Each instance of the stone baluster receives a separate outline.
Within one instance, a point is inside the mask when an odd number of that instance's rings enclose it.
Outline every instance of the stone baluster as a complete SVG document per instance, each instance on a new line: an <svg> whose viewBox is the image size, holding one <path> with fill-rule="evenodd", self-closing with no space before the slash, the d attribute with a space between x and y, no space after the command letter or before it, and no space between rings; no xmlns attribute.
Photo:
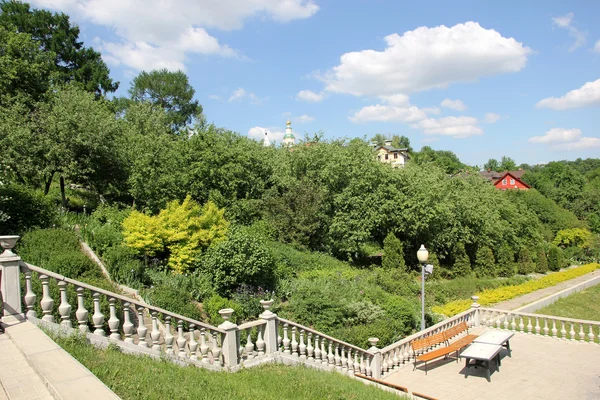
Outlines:
<svg viewBox="0 0 600 400"><path fill-rule="evenodd" d="M355 350L349 347L347 348L346 357L346 373L351 376L354 375L353 352L354 354Z"/></svg>
<svg viewBox="0 0 600 400"><path fill-rule="evenodd" d="M496 321L496 328L499 329L501 328L501 314L498 314Z"/></svg>
<svg viewBox="0 0 600 400"><path fill-rule="evenodd" d="M328 348L327 357L328 365L330 370L334 370L335 368L335 356L333 352L333 343L331 339L329 339L328 342Z"/></svg>
<svg viewBox="0 0 600 400"><path fill-rule="evenodd" d="M77 297L78 307L75 314L79 325L79 329L83 334L87 334L89 330L88 325L88 312L85 307L84 300L84 293L85 289L82 287L78 287L76 291L77 291Z"/></svg>
<svg viewBox="0 0 600 400"><path fill-rule="evenodd" d="M394 370L397 370L400 362L400 359L398 355L401 349L397 348L392 351L394 351L394 355L392 359L393 367Z"/></svg>
<svg viewBox="0 0 600 400"><path fill-rule="evenodd" d="M340 349L341 354L340 355L341 359L341 363L342 373L348 374L348 361L349 351L347 352L348 354L346 354L346 347L342 345Z"/></svg>
<svg viewBox="0 0 600 400"><path fill-rule="evenodd" d="M322 361L321 358L320 338L318 335L315 335L315 343L314 356L314 360L316 363L320 363Z"/></svg>
<svg viewBox="0 0 600 400"><path fill-rule="evenodd" d="M160 332L158 328L158 316L157 318L158 312L156 311L151 311L152 321L152 330L150 335L153 343L152 348L153 350L160 351L161 348L159 343L160 337Z"/></svg>
<svg viewBox="0 0 600 400"><path fill-rule="evenodd" d="M265 326L264 325L262 326L258 326L257 329L257 339L256 343L257 353L258 356L263 356L265 353L265 342L263 338L263 331Z"/></svg>
<svg viewBox="0 0 600 400"><path fill-rule="evenodd" d="M321 339L321 364L325 366L329 365L328 364L328 357L326 347L326 340L323 336Z"/></svg>
<svg viewBox="0 0 600 400"><path fill-rule="evenodd" d="M210 361L208 357L209 347L207 344L206 336L206 332L205 328L201 328L200 331L200 350L202 359L201 360L202 362L207 364L211 362Z"/></svg>
<svg viewBox="0 0 600 400"><path fill-rule="evenodd" d="M290 341L288 337L288 325L286 322L283 326L283 338L282 342L283 346L283 353L286 354L291 354L290 347Z"/></svg>
<svg viewBox="0 0 600 400"><path fill-rule="evenodd" d="M96 292L93 294L94 312L92 319L95 329L93 333L100 336L106 336L103 326L104 320L104 316L101 311L100 306L100 293Z"/></svg>
<svg viewBox="0 0 600 400"><path fill-rule="evenodd" d="M108 321L109 328L111 332L110 338L116 340L120 340L120 335L118 332L120 322L116 314L116 298L109 298L109 303L110 317Z"/></svg>
<svg viewBox="0 0 600 400"><path fill-rule="evenodd" d="M524 332L524 327L523 318L524 317L520 316L519 329L520 332Z"/></svg>
<svg viewBox="0 0 600 400"><path fill-rule="evenodd" d="M361 353L360 358L360 371L363 375L367 375L367 367L368 363L365 359L365 357L364 353Z"/></svg>
<svg viewBox="0 0 600 400"><path fill-rule="evenodd" d="M365 375L368 376L372 376L372 365L371 367L372 361L372 357L368 355L365 361Z"/></svg>
<svg viewBox="0 0 600 400"><path fill-rule="evenodd" d="M404 344L403 362L405 364L409 363L410 361L412 349L407 343L405 346Z"/></svg>
<svg viewBox="0 0 600 400"><path fill-rule="evenodd" d="M528 320L527 331L528 334L532 334L533 332L533 327L531 323L531 317L527 317Z"/></svg>
<svg viewBox="0 0 600 400"><path fill-rule="evenodd" d="M580 325L579 338L580 342L585 342L585 335L584 331L583 324L578 324Z"/></svg>
<svg viewBox="0 0 600 400"><path fill-rule="evenodd" d="M40 275L39 277L42 283L42 299L40 303L42 309L43 315L42 320L49 322L54 323L54 316L52 315L54 302L50 295L49 284L49 277L46 275Z"/></svg>
<svg viewBox="0 0 600 400"><path fill-rule="evenodd" d="M576 334L574 330L574 324L572 323L570 323L570 340L574 341L575 340L575 336Z"/></svg>
<svg viewBox="0 0 600 400"><path fill-rule="evenodd" d="M561 321L562 326L561 329L561 336L563 340L567 340L567 332L565 326L565 322L563 321Z"/></svg>
<svg viewBox="0 0 600 400"><path fill-rule="evenodd" d="M382 358L381 371L383 372L387 372L388 368L387 356L387 352L386 354L382 354Z"/></svg>
<svg viewBox="0 0 600 400"><path fill-rule="evenodd" d="M298 357L299 356L298 351L298 343L296 339L297 328L296 326L292 326L291 331L292 335L291 346L291 354L296 357Z"/></svg>
<svg viewBox="0 0 600 400"><path fill-rule="evenodd" d="M144 308L143 306L139 306L137 307L138 315L138 325L137 329L138 341L138 345L145 348L149 347L147 341L146 342L147 328L144 322Z"/></svg>
<svg viewBox="0 0 600 400"><path fill-rule="evenodd" d="M534 319L536 320L535 329L535 334L538 335L540 334L540 329L539 318L537 317Z"/></svg>
<svg viewBox="0 0 600 400"><path fill-rule="evenodd" d="M552 337L556 339L557 337L557 333L556 320L554 319L552 319L552 330L551 328Z"/></svg>
<svg viewBox="0 0 600 400"><path fill-rule="evenodd" d="M131 318L130 314L131 310L131 304L128 302L123 302L123 311L124 317L123 330L125 338L124 341L127 343L134 344L134 340L132 336L133 335L134 327L133 323L131 322Z"/></svg>
<svg viewBox="0 0 600 400"><path fill-rule="evenodd" d="M307 336L307 343L308 343L306 347L307 356L307 360L311 362L315 361L314 360L314 351L312 334L310 331Z"/></svg>
<svg viewBox="0 0 600 400"><path fill-rule="evenodd" d="M549 336L549 335L548 319L544 317L544 329L543 327L544 336Z"/></svg>
<svg viewBox="0 0 600 400"><path fill-rule="evenodd" d="M361 364L359 361L358 355L358 351L356 349L354 352L354 363L353 367L354 373L361 373Z"/></svg>
<svg viewBox="0 0 600 400"><path fill-rule="evenodd" d="M211 352L213 356L215 366L221 366L221 349L218 344L217 339L217 333L213 331L212 336L212 347L213 345Z"/></svg>
<svg viewBox="0 0 600 400"><path fill-rule="evenodd" d="M170 355L174 355L173 346L174 338L171 331L171 317L166 315L165 320L165 333L164 338L166 349L166 354L172 356Z"/></svg>
<svg viewBox="0 0 600 400"><path fill-rule="evenodd" d="M195 324L190 324L189 327L189 341L190 359L196 361L198 360L197 352L198 344L195 338Z"/></svg>
<svg viewBox="0 0 600 400"><path fill-rule="evenodd" d="M339 343L335 343L334 352L334 362L336 370L339 372L342 370L342 364L340 354L340 348Z"/></svg>
<svg viewBox="0 0 600 400"><path fill-rule="evenodd" d="M298 347L299 353L299 359L302 363L303 362L307 359L306 352L307 348L305 343L304 340L305 333L304 329L301 329L299 335L300 340L299 343Z"/></svg>
<svg viewBox="0 0 600 400"><path fill-rule="evenodd" d="M591 324L589 324L589 329L588 338L590 343L594 343L595 335L593 331L593 325Z"/></svg>
<svg viewBox="0 0 600 400"><path fill-rule="evenodd" d="M246 356L247 360L252 360L254 357L254 345L252 341L251 334L251 328L250 328L246 330L247 334L247 340L245 348L246 350Z"/></svg>
<svg viewBox="0 0 600 400"><path fill-rule="evenodd" d="M178 356L181 358L187 358L187 354L185 350L186 340L184 336L183 329L183 325L184 321L182 320L178 320L178 337L176 342L178 349Z"/></svg>
<svg viewBox="0 0 600 400"><path fill-rule="evenodd" d="M23 273L25 273L26 291L24 298L24 300L27 310L26 314L27 318L37 318L37 314L34 308L37 297L33 291L32 286L32 281L31 283L32 275L31 277L32 272L28 269Z"/></svg>
<svg viewBox="0 0 600 400"><path fill-rule="evenodd" d="M505 330L508 330L510 325L510 321L509 320L511 316L510 313L509 315L505 315L504 318L503 326Z"/></svg>
<svg viewBox="0 0 600 400"><path fill-rule="evenodd" d="M58 310L61 317L61 326L69 328L72 328L72 324L70 320L71 305L68 303L67 292L67 282L63 281L59 281L58 285L60 293L60 297L61 301Z"/></svg>
<svg viewBox="0 0 600 400"><path fill-rule="evenodd" d="M512 331L515 332L516 332L517 324L516 325L516 320L514 315L512 315L511 328Z"/></svg>

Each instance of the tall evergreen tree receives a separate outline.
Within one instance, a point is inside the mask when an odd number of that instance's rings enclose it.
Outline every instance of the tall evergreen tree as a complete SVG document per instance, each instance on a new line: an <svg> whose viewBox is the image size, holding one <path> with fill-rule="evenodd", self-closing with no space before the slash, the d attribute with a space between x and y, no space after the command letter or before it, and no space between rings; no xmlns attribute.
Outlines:
<svg viewBox="0 0 600 400"><path fill-rule="evenodd" d="M404 252L402 242L397 238L393 232L389 232L384 240L383 244L384 254L382 260L382 267L385 269L390 269L397 268L402 270L406 269L404 257Z"/></svg>
<svg viewBox="0 0 600 400"><path fill-rule="evenodd" d="M474 269L477 276L482 277L496 276L495 261L493 253L491 249L486 246L481 246L478 250L476 254L475 267Z"/></svg>
<svg viewBox="0 0 600 400"><path fill-rule="evenodd" d="M496 260L497 272L499 276L506 277L512 277L515 273L514 253L510 246L505 243L497 250L496 256Z"/></svg>

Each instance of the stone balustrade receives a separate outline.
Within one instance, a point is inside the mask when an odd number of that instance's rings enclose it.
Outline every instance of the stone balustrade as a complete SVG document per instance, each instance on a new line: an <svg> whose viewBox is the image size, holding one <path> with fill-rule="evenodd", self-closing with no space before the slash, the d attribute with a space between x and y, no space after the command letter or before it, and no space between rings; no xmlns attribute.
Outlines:
<svg viewBox="0 0 600 400"><path fill-rule="evenodd" d="M468 326L473 326L478 324L476 317L479 305L475 302L472 308L468 310L440 322L426 329L404 338L399 341L381 349L381 376L384 377L396 371L405 365L414 361L414 356L411 345L411 342L416 339L420 339L433 334L439 333L452 327L462 322L466 322Z"/></svg>
<svg viewBox="0 0 600 400"><path fill-rule="evenodd" d="M487 327L550 337L557 339L594 343L600 343L600 322L537 314L488 308L480 308L478 311L480 324Z"/></svg>
<svg viewBox="0 0 600 400"><path fill-rule="evenodd" d="M335 371L352 376L359 374L375 377L373 365L378 362L378 350L375 345L379 339L372 338L372 346L368 351L297 323L278 317L278 346L283 357L295 362L311 366L318 366L323 369Z"/></svg>

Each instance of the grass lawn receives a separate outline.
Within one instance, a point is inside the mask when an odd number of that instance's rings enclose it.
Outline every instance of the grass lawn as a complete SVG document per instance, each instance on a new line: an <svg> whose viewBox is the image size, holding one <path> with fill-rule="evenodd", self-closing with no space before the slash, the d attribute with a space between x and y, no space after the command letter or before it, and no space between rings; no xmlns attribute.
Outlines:
<svg viewBox="0 0 600 400"><path fill-rule="evenodd" d="M558 300L554 303L535 312L541 314L559 316L571 318L596 321L600 321L600 284Z"/></svg>
<svg viewBox="0 0 600 400"><path fill-rule="evenodd" d="M364 384L351 378L332 372L325 372L303 367L292 367L274 364L243 370L237 373L213 372L195 367L181 367L166 361L156 360L142 356L125 355L117 349L112 348L101 350L87 344L83 338L74 336L65 338L52 337L55 341L85 366L118 395L124 399L259 399L263 400L272 399L399 399L396 395Z"/></svg>

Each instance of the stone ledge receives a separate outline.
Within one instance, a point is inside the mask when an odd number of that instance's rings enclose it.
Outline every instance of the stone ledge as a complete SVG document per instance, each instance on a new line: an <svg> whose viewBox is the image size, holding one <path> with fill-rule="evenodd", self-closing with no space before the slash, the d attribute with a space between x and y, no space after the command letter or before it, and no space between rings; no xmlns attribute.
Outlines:
<svg viewBox="0 0 600 400"><path fill-rule="evenodd" d="M4 324L6 334L25 357L27 361L44 382L50 392L55 399L70 400L78 400L82 398L87 400L118 399L120 398L86 368L57 344L40 329L29 321L17 321Z"/></svg>

